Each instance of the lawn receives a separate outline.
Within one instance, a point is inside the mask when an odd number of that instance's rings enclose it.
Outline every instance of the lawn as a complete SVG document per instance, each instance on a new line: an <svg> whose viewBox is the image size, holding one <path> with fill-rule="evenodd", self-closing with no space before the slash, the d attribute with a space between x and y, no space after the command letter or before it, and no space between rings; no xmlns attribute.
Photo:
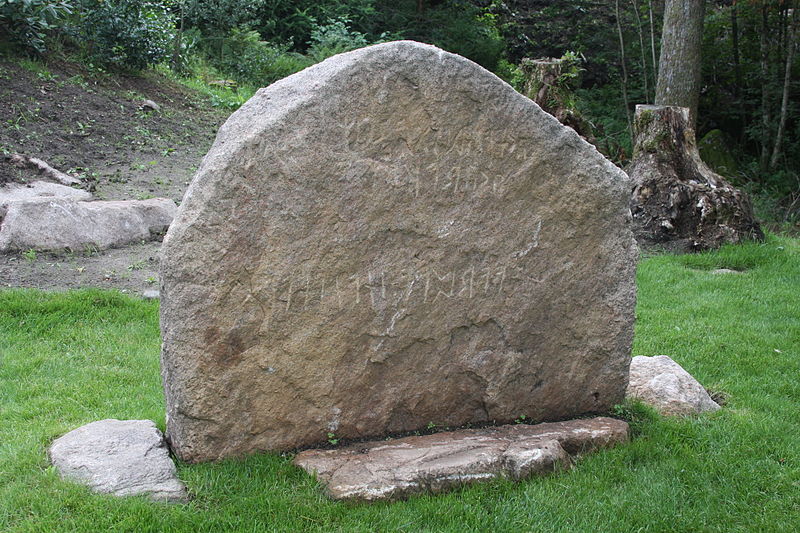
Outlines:
<svg viewBox="0 0 800 533"><path fill-rule="evenodd" d="M723 248L720 252L688 256L656 256L642 260L638 272L639 291L634 355L669 354L727 404L720 412L695 418L664 419L634 404L616 410L632 418L632 443L585 458L571 471L520 483L498 482L392 504L353 505L327 501L314 481L290 464L290 457L265 455L215 464L179 465L179 473L195 498L187 505L154 504L140 498L117 499L98 495L61 480L45 459L50 440L83 424L104 418L151 419L164 429L164 402L160 384L157 304L103 291L48 293L29 290L0 290L0 531L520 531L800 531L800 240L771 236L766 243ZM732 268L742 273L714 274L715 268Z"/></svg>

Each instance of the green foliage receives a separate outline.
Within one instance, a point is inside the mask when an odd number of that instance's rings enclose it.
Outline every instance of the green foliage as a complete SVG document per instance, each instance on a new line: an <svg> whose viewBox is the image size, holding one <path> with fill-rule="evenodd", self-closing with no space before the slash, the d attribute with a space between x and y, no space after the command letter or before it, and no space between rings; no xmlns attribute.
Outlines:
<svg viewBox="0 0 800 533"><path fill-rule="evenodd" d="M48 33L55 28L73 12L73 2L69 0L0 0L0 30L8 35L15 44L25 49L41 54L46 51L46 38Z"/></svg>
<svg viewBox="0 0 800 533"><path fill-rule="evenodd" d="M614 417L626 421L630 427L632 437L637 437L646 429L647 425L656 422L659 416L657 412L652 408L637 400L625 399L624 403L613 406L611 415Z"/></svg>
<svg viewBox="0 0 800 533"><path fill-rule="evenodd" d="M590 89L577 89L576 94L577 98L576 103L580 113L592 123L599 150L612 160L621 164L626 162L632 152L632 144L625 116L625 108L619 86L615 84L608 84Z"/></svg>
<svg viewBox="0 0 800 533"><path fill-rule="evenodd" d="M432 10L428 18L429 27L427 40L436 45L448 51L459 54L472 60L489 70L495 70L504 50L504 43L496 26L496 19L494 15L478 10L472 3L461 1L452 1L445 4L443 8Z"/></svg>
<svg viewBox="0 0 800 533"><path fill-rule="evenodd" d="M312 34L331 21L347 21L348 30L371 36L369 39L374 40L385 29L378 29L375 23L375 15L374 0L272 0L262 4L258 10L256 27L263 39L272 42L289 44L292 51L304 53L313 43Z"/></svg>
<svg viewBox="0 0 800 533"><path fill-rule="evenodd" d="M329 19L326 25L315 25L311 32L309 43L308 56L315 61L319 61L336 54L363 47L370 44L364 34L350 29L351 22L348 18Z"/></svg>
<svg viewBox="0 0 800 533"><path fill-rule="evenodd" d="M266 4L266 0L181 0L180 5L187 23L193 27L200 28L207 38L224 38L235 28L251 28L258 20L258 11Z"/></svg>
<svg viewBox="0 0 800 533"><path fill-rule="evenodd" d="M173 39L174 23L173 18L167 9L166 2L159 0L138 1L130 0L83 0L80 37L86 42L88 55L104 65L135 70L139 70L168 58L170 45Z"/></svg>
<svg viewBox="0 0 800 533"><path fill-rule="evenodd" d="M497 17L488 10L466 0L447 0L440 2L423 2L425 9L421 12L417 11L418 3L414 0L377 0L375 5L376 13L373 19L375 26L395 36L436 45L448 51L467 57L493 72L503 56L505 45L499 31Z"/></svg>
<svg viewBox="0 0 800 533"><path fill-rule="evenodd" d="M517 66L505 59L500 59L495 70L496 75L511 85L516 90L523 93L525 81L525 76L522 70Z"/></svg>
<svg viewBox="0 0 800 533"><path fill-rule="evenodd" d="M300 54L288 51L287 46L276 46L261 40L257 31L234 28L225 40L220 41L219 54L210 56L210 62L223 73L241 83L247 83L260 87L266 86L275 81L309 66L313 62Z"/></svg>
<svg viewBox="0 0 800 533"><path fill-rule="evenodd" d="M233 111L237 109L249 99L255 92L255 88L247 84L240 84L236 87L232 87L222 84L213 84L212 82L218 80L222 77L218 71L209 65L202 57L194 56L184 73L177 73L162 65L157 66L156 71L207 97L212 106Z"/></svg>

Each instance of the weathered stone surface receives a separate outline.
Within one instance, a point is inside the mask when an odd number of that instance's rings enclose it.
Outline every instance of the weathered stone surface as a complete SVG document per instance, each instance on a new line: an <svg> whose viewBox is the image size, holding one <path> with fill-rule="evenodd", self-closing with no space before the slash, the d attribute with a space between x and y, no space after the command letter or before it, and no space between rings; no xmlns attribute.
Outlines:
<svg viewBox="0 0 800 533"><path fill-rule="evenodd" d="M160 298L160 294L159 290L151 289L149 289L142 292L142 297L145 299L149 300L158 299Z"/></svg>
<svg viewBox="0 0 800 533"><path fill-rule="evenodd" d="M628 424L608 417L534 425L510 425L480 429L473 429L358 444L335 450L310 450L299 453L293 462L314 475L325 485L328 495L335 499L365 500L369 501L401 498L424 491L440 492L460 485L503 477L517 480L570 467L574 456L628 441Z"/></svg>
<svg viewBox="0 0 800 533"><path fill-rule="evenodd" d="M630 379L627 391L627 397L638 399L651 406L664 415L688 415L717 410L721 407L713 401L703 386L670 357L663 355L650 357L638 356L633 358L630 367Z"/></svg>
<svg viewBox="0 0 800 533"><path fill-rule="evenodd" d="M144 495L155 501L179 502L188 499L184 484L177 478L176 468L169 455L164 437L151 420L122 420L108 419L88 424L74 430L55 440L49 450L50 460L64 478L84 484L95 492L111 494L115 496Z"/></svg>
<svg viewBox="0 0 800 533"><path fill-rule="evenodd" d="M741 271L724 268L719 268L721 269L715 269L710 272L713 274L742 274L743 272Z"/></svg>
<svg viewBox="0 0 800 533"><path fill-rule="evenodd" d="M571 130L477 64L431 46L405 41L384 44L342 54L261 90L226 122L197 174L164 241L161 277L162 370L168 410L167 435L178 457L188 461L212 460L263 450L285 450L325 441L328 431L342 438L361 438L420 429L431 422L448 427L489 421L510 422L523 413L534 421L570 418L583 413L604 412L623 398L627 380L635 294L634 273L637 251L629 229L628 178Z"/></svg>
<svg viewBox="0 0 800 533"><path fill-rule="evenodd" d="M34 249L38 250L59 251L69 250L80 251L90 247L104 249L155 238L165 233L178 208L172 200L159 198L139 201L104 201L86 202L60 198L37 198L9 202L0 226L0 252L5 251Z"/></svg>
<svg viewBox="0 0 800 533"><path fill-rule="evenodd" d="M35 181L29 184L9 183L0 186L0 225L5 215L9 204L16 201L43 198L63 198L75 200L89 200L93 196L89 192L71 187L54 183L42 181Z"/></svg>

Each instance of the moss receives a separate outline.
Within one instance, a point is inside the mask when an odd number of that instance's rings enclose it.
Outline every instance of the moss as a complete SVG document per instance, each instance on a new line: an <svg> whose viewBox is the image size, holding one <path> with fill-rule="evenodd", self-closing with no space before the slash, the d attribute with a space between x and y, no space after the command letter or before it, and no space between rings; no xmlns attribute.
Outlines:
<svg viewBox="0 0 800 533"><path fill-rule="evenodd" d="M642 110L637 116L635 120L635 126L637 131L641 131L653 122L653 112L650 110Z"/></svg>
<svg viewBox="0 0 800 533"><path fill-rule="evenodd" d="M710 131L704 135L698 144L701 159L716 172L724 176L733 177L739 173L739 167L733 154L729 148L730 143L722 131L716 129Z"/></svg>

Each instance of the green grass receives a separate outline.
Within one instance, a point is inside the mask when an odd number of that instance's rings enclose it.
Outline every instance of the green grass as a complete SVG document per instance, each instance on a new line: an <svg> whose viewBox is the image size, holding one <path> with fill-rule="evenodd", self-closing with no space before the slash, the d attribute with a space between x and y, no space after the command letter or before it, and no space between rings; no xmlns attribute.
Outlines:
<svg viewBox="0 0 800 533"><path fill-rule="evenodd" d="M192 90L208 100L211 106L233 111L237 109L253 96L258 88L247 85L240 85L234 88L210 84L210 81L224 79L225 77L214 70L203 62L195 66L192 72L185 75L179 75L174 72L165 64L155 66L154 71L167 78L171 79Z"/></svg>
<svg viewBox="0 0 800 533"><path fill-rule="evenodd" d="M665 419L634 406L636 436L631 444L584 458L573 471L521 483L497 482L436 496L425 495L395 504L351 505L328 501L311 479L290 465L290 459L270 454L217 464L179 465L179 472L196 498L187 505L152 504L141 498L116 499L98 495L61 480L47 463L45 449L53 438L87 422L107 418L149 418L164 426L164 411L158 364L159 342L156 304L98 290L54 294L14 289L0 293L0 531L559 531L772 531L779 532L800 530L800 241L770 236L767 243L725 248L716 254L650 257L640 264L635 354L669 354L714 391L727 395L727 407L714 414L689 419ZM712 274L718 266L743 270L742 274Z"/></svg>

